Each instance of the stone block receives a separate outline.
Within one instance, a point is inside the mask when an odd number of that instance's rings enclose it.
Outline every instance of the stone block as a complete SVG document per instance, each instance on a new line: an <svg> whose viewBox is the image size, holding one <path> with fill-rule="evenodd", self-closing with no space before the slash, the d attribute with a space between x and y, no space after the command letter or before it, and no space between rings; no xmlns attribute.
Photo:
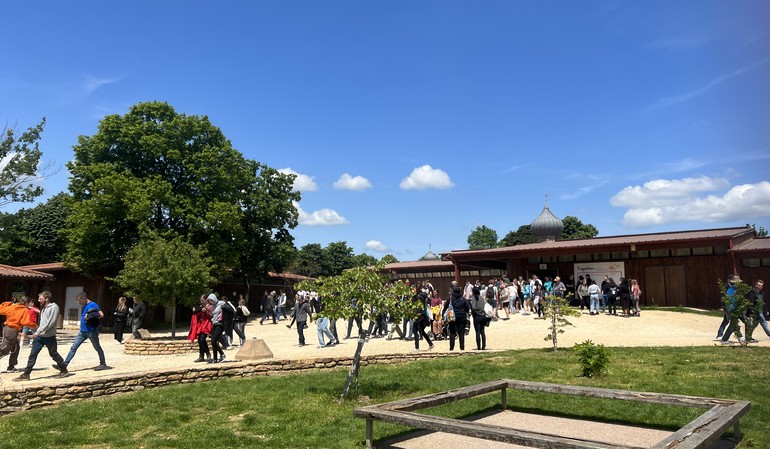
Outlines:
<svg viewBox="0 0 770 449"><path fill-rule="evenodd" d="M244 345L239 349L235 356L235 360L253 360L269 358L275 357L263 340L254 338L245 341Z"/></svg>

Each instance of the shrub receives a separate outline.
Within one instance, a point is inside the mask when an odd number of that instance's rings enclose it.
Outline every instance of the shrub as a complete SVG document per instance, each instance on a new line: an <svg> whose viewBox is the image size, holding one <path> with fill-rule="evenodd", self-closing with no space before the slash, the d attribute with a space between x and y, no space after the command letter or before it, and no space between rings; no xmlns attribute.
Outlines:
<svg viewBox="0 0 770 449"><path fill-rule="evenodd" d="M609 362L609 350L602 344L596 345L590 339L583 342L575 344L573 349L577 355L582 367L582 375L585 377L592 377L600 375L607 370L607 366Z"/></svg>

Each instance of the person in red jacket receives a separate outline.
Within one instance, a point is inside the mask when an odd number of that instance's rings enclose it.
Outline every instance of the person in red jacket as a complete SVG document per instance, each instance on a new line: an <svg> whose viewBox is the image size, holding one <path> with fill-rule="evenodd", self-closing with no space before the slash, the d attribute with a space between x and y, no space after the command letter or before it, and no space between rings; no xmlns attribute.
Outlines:
<svg viewBox="0 0 770 449"><path fill-rule="evenodd" d="M18 357L20 349L19 341L19 337L23 327L37 328L37 323L33 323L30 318L29 310L27 307L27 297L22 295L15 298L13 302L7 301L0 304L0 314L6 316L6 320L2 330L3 336L3 340L0 344L0 358L10 354L8 372L15 372L15 367L18 362Z"/></svg>
<svg viewBox="0 0 770 449"><path fill-rule="evenodd" d="M192 308L193 314L191 320L191 324L188 336L188 341L198 341L199 349L199 358L193 362L203 362L211 360L211 355L207 341L207 339L211 333L212 329L212 323L211 319L213 315L213 307L207 302L207 295L202 295L199 300L199 305Z"/></svg>

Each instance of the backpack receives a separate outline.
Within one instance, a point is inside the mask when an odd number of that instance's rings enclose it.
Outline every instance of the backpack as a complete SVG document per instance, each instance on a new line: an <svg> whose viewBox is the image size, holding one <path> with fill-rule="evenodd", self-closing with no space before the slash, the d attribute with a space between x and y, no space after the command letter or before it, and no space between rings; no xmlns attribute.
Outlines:
<svg viewBox="0 0 770 449"><path fill-rule="evenodd" d="M444 321L451 322L455 321L456 317L454 309L451 303L452 302L450 302L445 312L444 313Z"/></svg>
<svg viewBox="0 0 770 449"><path fill-rule="evenodd" d="M486 297L489 299L494 299L495 297L494 287L488 287L486 290Z"/></svg>

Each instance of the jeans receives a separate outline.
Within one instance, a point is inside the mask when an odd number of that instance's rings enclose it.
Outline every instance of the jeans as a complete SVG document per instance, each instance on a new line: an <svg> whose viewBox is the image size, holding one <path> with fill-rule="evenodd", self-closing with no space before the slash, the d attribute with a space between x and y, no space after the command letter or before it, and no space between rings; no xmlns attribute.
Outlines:
<svg viewBox="0 0 770 449"><path fill-rule="evenodd" d="M460 350L465 350L465 329L467 317L463 316L457 315L455 321L449 322L450 351L454 350L455 342L455 338L459 339L459 344Z"/></svg>
<svg viewBox="0 0 770 449"><path fill-rule="evenodd" d="M214 360L220 359L224 358L225 354L222 348L224 329L223 325L219 324L215 324L212 326L211 339L212 355Z"/></svg>
<svg viewBox="0 0 770 449"><path fill-rule="evenodd" d="M243 346L245 342L246 337L245 336L245 328L246 322L244 321L236 321L235 323L234 321L234 326L233 330L238 336L240 340L240 345Z"/></svg>
<svg viewBox="0 0 770 449"><path fill-rule="evenodd" d="M336 340L333 335L329 328L329 317L322 317L317 320L317 335L319 343L319 346L325 346L324 334L329 338L329 344L336 344Z"/></svg>
<svg viewBox="0 0 770 449"><path fill-rule="evenodd" d="M415 320L411 319L404 318L402 322L402 329L405 334L407 334L403 337L406 339L412 339L413 334L414 330L414 321ZM408 331L407 328L407 324L408 326Z"/></svg>
<svg viewBox="0 0 770 449"><path fill-rule="evenodd" d="M299 344L301 345L305 345L304 328L306 324L306 321L298 321L296 322L297 326L297 330L299 339Z"/></svg>
<svg viewBox="0 0 770 449"><path fill-rule="evenodd" d="M590 305L589 310L590 314L599 313L599 299L598 295L591 295L590 298Z"/></svg>
<svg viewBox="0 0 770 449"><path fill-rule="evenodd" d="M608 295L602 295L601 299L601 303L600 306L601 312L603 312L608 309Z"/></svg>
<svg viewBox="0 0 770 449"><path fill-rule="evenodd" d="M57 343L56 336L45 337L39 336L32 340L32 346L27 365L23 372L28 375L31 373L36 363L37 357L43 347L47 347L50 356L57 364L61 368L66 367L66 364L57 350Z"/></svg>
<svg viewBox="0 0 770 449"><path fill-rule="evenodd" d="M730 321L730 314L725 310L723 310L723 319L719 327L716 339L721 339L723 335L726 328Z"/></svg>
<svg viewBox="0 0 770 449"><path fill-rule="evenodd" d="M98 355L100 365L106 365L105 355L100 345L99 338L99 329L91 331L80 331L76 337L64 362L66 367L74 357L80 345L87 339L89 340L96 351Z"/></svg>
<svg viewBox="0 0 770 449"><path fill-rule="evenodd" d="M768 324L766 319L764 315L764 313L760 312L755 319L754 324L754 328L758 327L757 326L757 325L761 325L761 326L768 337L770 337L770 329L768 328ZM753 328L752 331L753 333Z"/></svg>
<svg viewBox="0 0 770 449"><path fill-rule="evenodd" d="M474 313L473 318L473 324L476 336L477 349L481 350L486 348L486 339L485 330L487 318L484 315L483 317L479 314Z"/></svg>

